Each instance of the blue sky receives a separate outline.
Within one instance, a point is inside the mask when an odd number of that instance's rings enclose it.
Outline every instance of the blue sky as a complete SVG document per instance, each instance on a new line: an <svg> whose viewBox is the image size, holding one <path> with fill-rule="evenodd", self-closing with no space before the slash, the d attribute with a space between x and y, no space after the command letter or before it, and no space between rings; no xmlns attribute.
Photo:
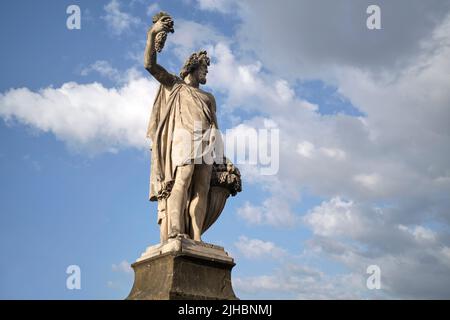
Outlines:
<svg viewBox="0 0 450 320"><path fill-rule="evenodd" d="M378 1L382 14L383 30L369 31L365 25L367 1L347 1L337 4L321 1L290 1L276 2L189 0L181 1L108 0L102 1L6 1L0 4L2 49L0 88L0 299L123 299L130 291L134 276L128 267L147 247L159 241L155 204L147 201L150 160L145 130L157 84L141 67L146 34L152 15L160 10L168 11L175 19L175 34L170 34L158 61L176 74L189 53L205 48L213 58L206 89L216 95L220 129L238 137L251 130L276 127L280 132L280 170L273 176L262 176L258 166L242 165L243 192L229 200L218 222L202 238L207 242L222 245L236 260L232 283L239 298L307 299L312 298L448 298L450 285L450 239L449 228L450 154L446 151L449 140L450 70L449 5L444 1L429 2ZM382 289L370 291L366 286L366 267L377 264L381 269ZM66 267L73 264L81 266L81 290L66 289ZM68 30L66 8L73 3L81 8L81 30Z"/></svg>

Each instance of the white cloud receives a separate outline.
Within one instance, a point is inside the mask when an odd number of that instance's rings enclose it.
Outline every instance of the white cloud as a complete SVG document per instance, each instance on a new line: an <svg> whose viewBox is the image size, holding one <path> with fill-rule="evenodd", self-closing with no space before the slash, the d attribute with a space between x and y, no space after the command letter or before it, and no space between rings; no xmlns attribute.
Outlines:
<svg viewBox="0 0 450 320"><path fill-rule="evenodd" d="M353 117L340 114L332 116L321 116L307 108L296 108L295 104L307 104L295 95L290 103L282 103L287 99L271 99L270 96L277 96L276 89L277 77L268 75L261 71L261 63L257 61L252 64L240 62L225 45L215 45L215 55L219 61L211 67L210 85L227 95L226 105L244 106L248 109L264 112L279 125L282 137L281 154L282 163L278 179L284 182L289 181L295 186L311 188L314 193L331 198L337 195L363 201L401 201L400 206L408 207L419 198L430 206L438 196L442 201L440 206L441 217L445 218L444 206L448 203L442 197L447 189L449 156L445 146L448 142L449 96L447 88L449 69L447 56L449 52L445 36L448 23L444 23L432 33L431 47L442 46L432 52L425 50L423 55L415 54L418 63L402 69L400 76L394 75L376 78L369 73L357 68L342 69L337 75L339 92L346 97L358 108L366 113L367 117ZM298 144L304 157L300 158L293 151ZM297 66L294 57L281 60L291 62L291 66ZM418 213L409 211L411 219L416 219ZM285 50L285 54L297 55L296 51ZM267 50L274 54L269 40ZM265 52L256 50L258 58ZM416 207L419 213L425 208ZM312 145L302 145L305 140Z"/></svg>
<svg viewBox="0 0 450 320"><path fill-rule="evenodd" d="M64 141L71 149L82 150L94 153L107 151L114 152L121 148L133 147L143 149L147 147L146 128L150 113L152 104L158 85L155 81L148 78L132 78L118 88L107 88L98 83L80 84L73 82L68 82L57 88L49 87L35 92L26 88L12 89L0 95L0 116L8 122L14 120L45 132L51 132L60 140Z"/></svg>
<svg viewBox="0 0 450 320"><path fill-rule="evenodd" d="M208 74L208 86L221 93L225 94L226 98L225 103L225 107L231 111L238 108L245 108L246 111L251 112L251 111L270 115L287 112L294 108L299 110L298 112L315 111L318 107L298 97L294 100L294 92L285 80L266 73L262 69L262 65L260 61L256 61L243 63L232 52L228 43L223 41L219 41L209 49L210 54L214 59Z"/></svg>
<svg viewBox="0 0 450 320"><path fill-rule="evenodd" d="M243 219L246 221L251 224L261 224L263 220L263 214L259 208L252 205L247 201L248 202L245 202L244 206L238 209L238 215Z"/></svg>
<svg viewBox="0 0 450 320"><path fill-rule="evenodd" d="M108 26L113 33L115 35L119 36L128 31L133 27L137 25L141 22L139 18L135 17L128 13L121 11L120 4L118 0L111 0L108 4L104 6L105 15L101 17L105 20Z"/></svg>
<svg viewBox="0 0 450 320"><path fill-rule="evenodd" d="M133 273L133 270L129 262L125 260L124 260L117 264L112 264L112 271L117 272L119 272L129 274Z"/></svg>
<svg viewBox="0 0 450 320"><path fill-rule="evenodd" d="M410 234L414 237L416 241L421 242L434 242L436 239L436 233L430 229L426 228L422 226L416 226L413 228L403 225L399 225L398 227L400 231L406 232Z"/></svg>
<svg viewBox="0 0 450 320"><path fill-rule="evenodd" d="M446 265L450 268L450 247L444 246L439 253L439 257L443 260Z"/></svg>
<svg viewBox="0 0 450 320"><path fill-rule="evenodd" d="M391 220L393 210L370 207L350 201L343 201L339 199L332 199L311 210L305 217L305 221L312 229L315 235L308 243L309 248L305 251L310 261L312 256L319 258L341 263L354 272L364 270L370 265L378 265L381 269L383 293L391 297L416 298L433 298L444 297L448 294L449 278L449 267L448 260L443 253L442 246L450 242L445 232L441 233L421 225L396 225Z"/></svg>
<svg viewBox="0 0 450 320"><path fill-rule="evenodd" d="M312 246L306 251L320 248L315 259L337 261L351 270L348 274L337 276L326 275L306 292L300 291L303 283L293 289L291 279L280 280L278 273L240 279L238 285L241 289L267 292L297 292L296 297L370 297L365 286L365 271L368 265L379 264L385 277L381 296L396 297L434 297L445 294L445 275L446 260L439 257L435 273L430 272L430 265L419 258L437 259L438 249L437 242L423 241L430 234L422 232L421 236L415 237L408 233L398 233L397 223L418 224L433 217L426 215L427 206L436 203L433 199L439 194L443 195L443 184L429 189L425 186L435 182L429 178L429 170L422 171L403 159L411 160L420 155L404 154L397 147L396 154L385 153L391 142L380 140L384 136L393 138L410 137L410 133L396 131L394 135L387 129L374 133L371 113L365 118L342 115L322 116L314 112L317 108L295 107L301 104L308 104L296 96L285 99L276 99L276 77L263 73L259 63L242 64L226 45L217 44L214 48L216 63L211 70L210 85L227 95L227 105L243 105L248 109L263 111L276 123L281 132L280 157L281 161L279 175L269 178L251 174L252 182L270 191L269 198L261 205L255 205L247 202L238 212L239 217L251 224L280 226L282 221L293 221L275 215L291 212L292 202L299 200L296 196L284 197L286 190L309 188L314 194L330 199L310 211L303 220L313 231ZM380 87L380 92L376 92L378 101L389 98L389 86ZM419 272L427 279L408 287L407 282ZM248 126L260 123L258 117L244 122ZM427 154L429 162L435 160L429 156L439 154L435 151ZM396 261L400 261L404 273L400 274ZM370 89L376 88L377 84L370 82ZM213 70L218 71L216 80L213 75ZM378 203L388 203L379 208ZM439 204L444 209L445 201ZM236 79L235 73L243 77ZM349 284L352 280L359 284ZM357 80L359 84L368 84ZM413 198L418 195L421 200ZM442 235L434 237L442 239Z"/></svg>
<svg viewBox="0 0 450 320"><path fill-rule="evenodd" d="M374 298L382 296L382 293L371 292L365 288L365 276L364 272L356 273L339 274L331 276L317 269L299 263L287 262L277 269L271 274L247 277L238 277L232 282L235 289L242 294L251 294L251 296L263 299L353 299Z"/></svg>
<svg viewBox="0 0 450 320"><path fill-rule="evenodd" d="M338 197L336 197L327 202L323 202L321 205L316 207L304 217L305 222L310 225L313 230L316 234L324 236L343 235L347 234L354 228L358 228L358 215L354 213L353 208L354 205L352 201L346 201L342 200Z"/></svg>
<svg viewBox="0 0 450 320"><path fill-rule="evenodd" d="M93 72L97 72L98 73L102 76L115 81L117 82L121 82L122 80L122 74L120 71L113 67L111 65L108 61L100 60L98 60L89 66L81 70L80 74L83 76L87 76L89 74Z"/></svg>
<svg viewBox="0 0 450 320"><path fill-rule="evenodd" d="M116 80L120 79L120 74L119 70L116 69L111 66L109 62L103 60L99 60L94 63L81 71L81 75L85 76L92 72L93 71L97 72L103 76L104 76L111 79Z"/></svg>
<svg viewBox="0 0 450 320"><path fill-rule="evenodd" d="M355 272L364 270L370 265L376 265L380 267L382 292L392 298L396 298L415 299L443 298L448 295L449 277L448 278L449 267L448 262L442 254L442 249L430 242L417 244L412 237L403 243L392 243L393 246L399 246L398 251L389 253L389 248L377 248L375 242L366 243L361 247L345 243L335 238L316 238L311 241L311 249L316 249L319 257L326 257L332 261L339 262ZM392 230L383 234L390 241L399 239L392 239ZM376 239L381 243L384 239L380 238Z"/></svg>
<svg viewBox="0 0 450 320"><path fill-rule="evenodd" d="M314 144L309 141L302 141L297 144L297 150L296 148L297 153L303 157L308 158L312 158L316 156L325 156L337 160L344 160L346 157L346 152L338 148L333 148L323 147L317 148Z"/></svg>
<svg viewBox="0 0 450 320"><path fill-rule="evenodd" d="M359 174L355 176L354 175L354 180L362 186L368 189L375 191L380 185L380 179L379 175L375 174Z"/></svg>
<svg viewBox="0 0 450 320"><path fill-rule="evenodd" d="M450 66L448 58L450 51L448 32L450 19L432 32L429 47L435 47L434 52L425 48L422 54L415 53L416 61L399 72L380 77L354 67L340 70L336 77L340 94L346 97L367 116L361 118L341 114L322 116L307 108L295 108L295 102L301 101L298 96L276 101L267 98L278 78L262 73L262 68L254 68L244 76L246 86L226 74L231 70L238 70L241 63L230 51L222 50L221 66L225 81L215 87L228 94L228 103L253 107L252 98L256 107L277 123L281 133L280 156L280 173L272 179L278 182L277 187L285 190L292 186L297 189L308 188L313 194L329 199L308 212L303 221L314 231L309 250L319 249L316 258L339 262L357 274L373 263L381 266L383 277L383 293L391 297L423 298L448 296L449 264L445 249L450 245L447 229L450 218L448 214L450 187L450 155L447 147L449 142L450 96L448 89ZM265 207L247 203L239 213L251 223L263 225L267 220ZM260 281L273 290L279 290L279 280L274 274L244 281L246 286L255 287ZM445 228L436 230L425 227L428 222L443 223ZM268 178L254 175L252 181L266 186ZM270 199L280 195L280 191L269 187ZM288 207L298 198L292 197L285 200ZM321 292L321 287L313 287L311 292ZM262 99L254 98L256 92L261 92Z"/></svg>
<svg viewBox="0 0 450 320"><path fill-rule="evenodd" d="M290 87L287 81L285 80L277 80L275 86L278 97L285 103L287 103L293 100L295 96L295 92Z"/></svg>
<svg viewBox="0 0 450 320"><path fill-rule="evenodd" d="M311 142L307 141L303 141L303 142L298 143L297 148L297 152L302 156L307 158L311 158L313 154L315 147Z"/></svg>
<svg viewBox="0 0 450 320"><path fill-rule="evenodd" d="M129 5L131 6L140 5L144 5L149 1L145 0L130 0Z"/></svg>
<svg viewBox="0 0 450 320"><path fill-rule="evenodd" d="M109 280L105 283L109 289L121 291L123 295L127 293L126 289L129 292L131 285L132 287L133 270L130 263L124 260L119 263L111 265L111 270L116 274L113 280Z"/></svg>
<svg viewBox="0 0 450 320"><path fill-rule="evenodd" d="M233 1L227 0L197 0L199 8L203 10L216 11L218 11L222 13L227 13L231 12L232 9L234 4Z"/></svg>
<svg viewBox="0 0 450 320"><path fill-rule="evenodd" d="M290 78L331 76L336 67L349 66L375 71L386 70L399 70L416 58L420 47L420 41L429 37L434 28L443 21L450 8L449 2L445 0L427 2L419 0L380 0L375 3L381 7L383 29L372 33L366 26L366 8L374 2L367 0L356 1L352 0L333 1L321 0L314 1L300 0L286 0L282 2L250 0L248 1L234 1L238 7L234 12L241 20L237 33L241 47L255 52L265 67ZM282 23L269 23L276 20Z"/></svg>
<svg viewBox="0 0 450 320"><path fill-rule="evenodd" d="M158 3L153 3L147 7L147 11L146 12L147 16L154 17L152 16L159 12L162 11Z"/></svg>
<svg viewBox="0 0 450 320"><path fill-rule="evenodd" d="M87 67L82 69L80 73L82 76L86 76L92 73L97 73L104 77L109 79L113 81L118 84L122 85L130 81L135 80L142 78L142 74L135 68L131 68L124 72L122 72L112 66L109 62L102 60L98 60L92 64Z"/></svg>
<svg viewBox="0 0 450 320"><path fill-rule="evenodd" d="M182 63L194 52L210 48L212 44L221 41L226 41L226 38L216 31L213 27L188 20L182 19L176 19L174 27L176 31L168 36L167 45L169 50L172 49L175 54Z"/></svg>
<svg viewBox="0 0 450 320"><path fill-rule="evenodd" d="M242 235L235 244L240 253L244 255L244 257L250 259L271 258L278 259L286 254L285 250L277 246L272 242L268 241L264 241L259 239L250 239Z"/></svg>
<svg viewBox="0 0 450 320"><path fill-rule="evenodd" d="M246 201L243 207L239 208L237 212L238 217L244 220L248 223L258 225L258 224L265 225L269 225L277 227L293 227L297 225L299 221L298 217L291 209L288 202L284 198L275 196L264 200L261 206L255 206Z"/></svg>
<svg viewBox="0 0 450 320"><path fill-rule="evenodd" d="M346 157L346 153L342 150L338 148L329 148L323 147L319 149L323 154L331 158L333 158L339 160L344 160Z"/></svg>

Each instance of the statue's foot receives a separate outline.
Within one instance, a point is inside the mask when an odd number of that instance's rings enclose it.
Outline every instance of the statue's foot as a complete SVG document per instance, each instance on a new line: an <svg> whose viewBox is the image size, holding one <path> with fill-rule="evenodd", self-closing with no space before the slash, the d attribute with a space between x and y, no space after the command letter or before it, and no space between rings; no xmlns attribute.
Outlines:
<svg viewBox="0 0 450 320"><path fill-rule="evenodd" d="M169 239L184 239L182 238L186 239L190 239L190 236L187 234L182 233L175 231L171 232L168 236Z"/></svg>
<svg viewBox="0 0 450 320"><path fill-rule="evenodd" d="M171 232L168 236L169 240L170 239L178 238L176 237L180 234L178 233L180 232L175 231Z"/></svg>

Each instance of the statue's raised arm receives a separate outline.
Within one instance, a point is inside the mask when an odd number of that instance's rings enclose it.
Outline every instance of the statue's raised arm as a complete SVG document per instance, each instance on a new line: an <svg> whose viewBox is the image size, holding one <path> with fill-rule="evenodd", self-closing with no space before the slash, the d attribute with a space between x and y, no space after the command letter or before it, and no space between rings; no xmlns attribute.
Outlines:
<svg viewBox="0 0 450 320"><path fill-rule="evenodd" d="M144 68L157 80L164 86L170 87L174 84L176 77L165 70L166 69L157 63L157 52L161 52L164 46L168 32L174 33L174 24L173 20L169 14L165 12L160 12L153 17L153 24L149 29L147 33L147 39L144 57Z"/></svg>

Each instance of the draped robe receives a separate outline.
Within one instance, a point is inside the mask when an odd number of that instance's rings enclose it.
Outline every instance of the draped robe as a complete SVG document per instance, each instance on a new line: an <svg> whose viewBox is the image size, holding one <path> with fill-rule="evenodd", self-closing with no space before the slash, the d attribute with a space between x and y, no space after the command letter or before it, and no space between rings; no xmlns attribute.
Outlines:
<svg viewBox="0 0 450 320"><path fill-rule="evenodd" d="M158 224L166 215L166 199L170 196L170 192L175 180L176 167L190 163L196 163L210 151L217 137L215 129L218 128L216 119L214 97L200 89L188 85L182 80L178 78L171 90L167 90L161 84L155 99L147 131L147 137L151 139L152 145L150 180L150 190L149 197L150 201L158 201Z"/></svg>

